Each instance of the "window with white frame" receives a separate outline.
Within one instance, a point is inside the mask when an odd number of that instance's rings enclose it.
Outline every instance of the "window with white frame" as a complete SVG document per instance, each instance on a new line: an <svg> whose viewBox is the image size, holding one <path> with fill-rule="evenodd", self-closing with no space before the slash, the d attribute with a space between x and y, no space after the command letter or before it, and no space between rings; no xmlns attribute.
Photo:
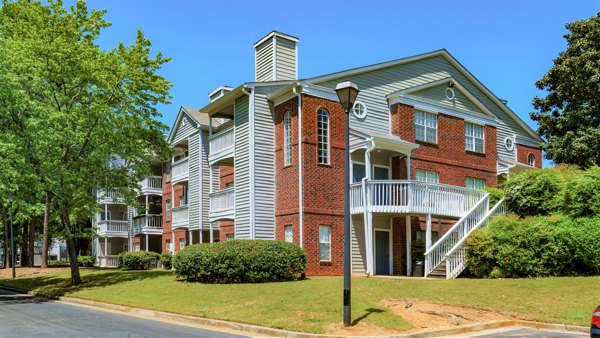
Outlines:
<svg viewBox="0 0 600 338"><path fill-rule="evenodd" d="M477 152L482 153L484 152L484 126L468 122L465 122L465 149L469 151Z"/></svg>
<svg viewBox="0 0 600 338"><path fill-rule="evenodd" d="M186 245L186 241L185 238L180 238L179 241L179 249L180 251L184 249Z"/></svg>
<svg viewBox="0 0 600 338"><path fill-rule="evenodd" d="M170 163L166 163L165 167L165 171L166 181L170 181L171 179L171 165Z"/></svg>
<svg viewBox="0 0 600 338"><path fill-rule="evenodd" d="M284 227L284 232L285 238L284 238L286 242L293 242L293 229L292 225L287 225L285 226Z"/></svg>
<svg viewBox="0 0 600 338"><path fill-rule="evenodd" d="M182 192L180 200L180 206L184 206L188 205L188 189L187 185L183 185L182 188Z"/></svg>
<svg viewBox="0 0 600 338"><path fill-rule="evenodd" d="M166 220L171 220L171 200L166 200L165 203L166 216Z"/></svg>
<svg viewBox="0 0 600 338"><path fill-rule="evenodd" d="M432 143L437 143L437 114L435 114L417 110L414 110L414 117L415 139L421 141Z"/></svg>
<svg viewBox="0 0 600 338"><path fill-rule="evenodd" d="M534 154L529 154L528 158L528 162L529 166L534 167L535 167L535 158Z"/></svg>
<svg viewBox="0 0 600 338"><path fill-rule="evenodd" d="M467 176L465 184L467 188L472 189L483 190L485 187L485 181L486 180L468 177Z"/></svg>
<svg viewBox="0 0 600 338"><path fill-rule="evenodd" d="M284 115L283 121L284 137L284 165L292 165L292 152L291 135L292 131L291 120L291 112L287 111Z"/></svg>
<svg viewBox="0 0 600 338"><path fill-rule="evenodd" d="M319 225L319 257L321 261L331 261L331 226L325 225Z"/></svg>
<svg viewBox="0 0 600 338"><path fill-rule="evenodd" d="M104 221L111 220L111 213L110 211L106 212L102 211L100 214L100 221Z"/></svg>
<svg viewBox="0 0 600 338"><path fill-rule="evenodd" d="M433 171L417 170L416 169L415 175L416 181L431 183L439 183L439 176L438 172Z"/></svg>
<svg viewBox="0 0 600 338"><path fill-rule="evenodd" d="M171 247L171 242L168 238L165 242L166 250L170 252L174 252L173 251Z"/></svg>
<svg viewBox="0 0 600 338"><path fill-rule="evenodd" d="M318 144L317 148L318 152L318 164L330 164L330 116L328 111L324 108L320 108L317 115L318 121L318 128L317 132L318 140Z"/></svg>
<svg viewBox="0 0 600 338"><path fill-rule="evenodd" d="M230 234L226 234L226 240L233 240L234 238L234 234L232 233L228 233Z"/></svg>

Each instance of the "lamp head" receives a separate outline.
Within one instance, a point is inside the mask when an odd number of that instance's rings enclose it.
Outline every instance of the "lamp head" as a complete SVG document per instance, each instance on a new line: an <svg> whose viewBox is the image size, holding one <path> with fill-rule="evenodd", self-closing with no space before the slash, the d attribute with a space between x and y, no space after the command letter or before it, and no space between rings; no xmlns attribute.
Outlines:
<svg viewBox="0 0 600 338"><path fill-rule="evenodd" d="M348 112L352 108L356 100L359 90L357 85L349 81L344 82L340 83L336 86L335 90L340 102L344 108Z"/></svg>

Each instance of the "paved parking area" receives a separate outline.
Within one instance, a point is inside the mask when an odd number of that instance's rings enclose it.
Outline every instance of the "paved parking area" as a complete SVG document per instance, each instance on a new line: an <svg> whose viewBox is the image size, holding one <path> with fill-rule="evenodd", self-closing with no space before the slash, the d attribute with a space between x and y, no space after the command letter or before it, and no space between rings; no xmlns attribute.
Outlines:
<svg viewBox="0 0 600 338"><path fill-rule="evenodd" d="M547 337L589 337L589 333L587 334L576 332L555 331L545 330L538 330L530 328L520 327L510 327L506 328L482 331L475 333L455 335L450 337L534 337L538 338Z"/></svg>

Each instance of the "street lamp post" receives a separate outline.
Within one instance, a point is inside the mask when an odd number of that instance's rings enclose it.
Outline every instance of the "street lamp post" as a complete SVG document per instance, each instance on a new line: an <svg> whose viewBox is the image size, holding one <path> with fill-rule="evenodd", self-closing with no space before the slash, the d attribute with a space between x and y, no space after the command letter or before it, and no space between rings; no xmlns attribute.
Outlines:
<svg viewBox="0 0 600 338"><path fill-rule="evenodd" d="M11 251L11 256L12 278L16 278L16 270L15 266L16 262L15 245L14 240L14 233L12 215L12 208L13 198L12 194L9 194L10 220Z"/></svg>
<svg viewBox="0 0 600 338"><path fill-rule="evenodd" d="M345 110L345 151L344 174L344 282L343 301L344 305L343 312L343 322L346 327L351 326L351 297L350 272L351 268L350 257L351 252L350 221L349 188L349 167L350 163L349 122L350 110L353 106L359 91L357 85L349 81L338 83L335 89L340 102Z"/></svg>

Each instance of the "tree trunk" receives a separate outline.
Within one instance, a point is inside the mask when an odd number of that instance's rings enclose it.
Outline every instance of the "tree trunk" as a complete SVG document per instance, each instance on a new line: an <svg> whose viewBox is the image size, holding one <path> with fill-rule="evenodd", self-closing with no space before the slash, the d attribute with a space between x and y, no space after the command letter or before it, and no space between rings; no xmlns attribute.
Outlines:
<svg viewBox="0 0 600 338"><path fill-rule="evenodd" d="M44 216L43 225L43 238L42 242L41 263L41 268L48 268L48 260L49 240L48 236L49 224L49 197L46 193L45 200Z"/></svg>
<svg viewBox="0 0 600 338"><path fill-rule="evenodd" d="M29 266L27 264L29 260L28 244L27 241L29 237L28 233L29 227L29 222L25 222L21 224L21 255L20 259L21 267Z"/></svg>
<svg viewBox="0 0 600 338"><path fill-rule="evenodd" d="M68 212L64 211L62 217L62 221L65 232L65 237L67 245L67 249L69 258L71 274L71 285L78 285L82 283L80 275L79 267L77 257L77 252L71 226Z"/></svg>
<svg viewBox="0 0 600 338"><path fill-rule="evenodd" d="M28 247L29 255L29 260L28 265L33 268L35 261L35 230L37 218L32 218L34 219L30 222L29 237L29 249Z"/></svg>
<svg viewBox="0 0 600 338"><path fill-rule="evenodd" d="M9 230L9 226L7 221L6 223L6 219L5 217L4 228L4 237L2 247L3 251L2 264L2 268L8 268L8 250L9 236L8 234Z"/></svg>

